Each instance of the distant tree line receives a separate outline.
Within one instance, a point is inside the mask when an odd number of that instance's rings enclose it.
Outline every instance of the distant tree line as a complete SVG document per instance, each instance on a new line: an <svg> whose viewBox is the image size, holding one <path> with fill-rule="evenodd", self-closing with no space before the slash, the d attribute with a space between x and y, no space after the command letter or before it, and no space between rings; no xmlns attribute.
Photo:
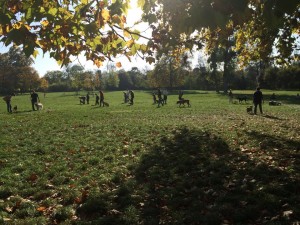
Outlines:
<svg viewBox="0 0 300 225"><path fill-rule="evenodd" d="M78 92L82 90L88 91L99 90L127 90L125 89L142 90L159 88L178 89L219 90L221 91L229 89L253 89L259 85L266 89L299 89L300 85L300 64L296 63L288 67L265 66L264 73L260 73L261 69L261 63L253 63L242 70L237 67L232 57L226 65L226 71L224 68L224 61L220 60L212 55L207 61L200 59L198 65L193 68L191 66L190 57L184 53L180 56L164 55L157 61L153 69L149 70L144 70L134 67L129 71L121 70L117 70L114 64L108 64L105 70L85 70L83 66L75 64L66 66L61 70L49 71L41 78L32 66L33 60L27 57L17 48L12 47L8 52L0 55L0 93L17 92L23 93L35 89L42 91L56 92L67 91L73 91Z"/></svg>

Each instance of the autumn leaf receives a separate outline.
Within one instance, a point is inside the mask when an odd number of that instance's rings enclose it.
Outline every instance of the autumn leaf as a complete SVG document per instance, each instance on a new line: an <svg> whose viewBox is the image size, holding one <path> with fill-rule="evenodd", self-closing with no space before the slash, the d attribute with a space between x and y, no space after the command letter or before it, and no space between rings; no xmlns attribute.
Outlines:
<svg viewBox="0 0 300 225"><path fill-rule="evenodd" d="M117 62L116 65L116 67L121 68L122 66L121 62Z"/></svg>
<svg viewBox="0 0 300 225"><path fill-rule="evenodd" d="M43 206L39 207L36 209L36 210L40 212L42 212L46 211L47 208Z"/></svg>
<svg viewBox="0 0 300 225"><path fill-rule="evenodd" d="M108 21L110 18L110 14L108 10L104 9L103 8L101 12L102 18L106 21Z"/></svg>

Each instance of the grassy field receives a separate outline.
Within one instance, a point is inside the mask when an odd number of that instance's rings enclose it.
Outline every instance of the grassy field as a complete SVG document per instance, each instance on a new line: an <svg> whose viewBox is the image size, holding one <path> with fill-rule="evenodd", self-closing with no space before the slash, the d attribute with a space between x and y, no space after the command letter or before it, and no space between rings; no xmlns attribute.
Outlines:
<svg viewBox="0 0 300 225"><path fill-rule="evenodd" d="M229 104L227 96L213 92L197 91L185 92L183 97L191 101L191 107L180 107L176 106L177 94L169 95L168 104L161 107L152 104L152 97L148 92L136 91L134 106L124 105L122 92L105 92L105 100L110 103L110 107L91 106L96 100L92 96L89 105L80 105L78 97L73 93L48 93L45 99L40 92L40 98L45 108L41 111L31 111L29 95L15 96L11 105L18 105L18 113L8 114L3 100L0 109L0 224L28 225L37 224L129 224L294 224L300 223L300 100L295 98L296 92L275 92L283 106L268 106L268 101L271 91L263 91L266 101L263 106L264 114L255 116L246 113L246 108L251 102L240 104ZM235 91L234 94L247 95L250 99L253 91Z"/></svg>

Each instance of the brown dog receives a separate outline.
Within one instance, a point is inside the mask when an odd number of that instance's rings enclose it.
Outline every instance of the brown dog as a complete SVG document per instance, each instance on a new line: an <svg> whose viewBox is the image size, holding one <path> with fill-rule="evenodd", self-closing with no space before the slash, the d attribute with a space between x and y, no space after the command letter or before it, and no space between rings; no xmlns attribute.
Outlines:
<svg viewBox="0 0 300 225"><path fill-rule="evenodd" d="M252 113L253 109L253 106L248 106L246 110L248 114L249 113Z"/></svg>
<svg viewBox="0 0 300 225"><path fill-rule="evenodd" d="M103 102L103 105L107 107L109 107L109 103L105 102Z"/></svg>
<svg viewBox="0 0 300 225"><path fill-rule="evenodd" d="M191 102L187 99L182 99L178 101L177 100L177 104L179 104L179 106L184 105L184 107L186 103L187 104L189 108L191 106L190 103Z"/></svg>

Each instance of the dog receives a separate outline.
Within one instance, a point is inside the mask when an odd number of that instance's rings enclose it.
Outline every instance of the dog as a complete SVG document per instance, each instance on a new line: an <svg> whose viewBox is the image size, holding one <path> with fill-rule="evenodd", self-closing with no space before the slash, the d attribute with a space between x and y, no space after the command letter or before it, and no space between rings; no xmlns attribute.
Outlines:
<svg viewBox="0 0 300 225"><path fill-rule="evenodd" d="M13 108L13 112L16 113L17 111L17 106L16 104Z"/></svg>
<svg viewBox="0 0 300 225"><path fill-rule="evenodd" d="M80 104L85 104L86 98L85 96L80 96L79 99L80 100Z"/></svg>
<svg viewBox="0 0 300 225"><path fill-rule="evenodd" d="M40 103L35 103L35 107L36 105L37 110L42 110L43 108L43 104L39 102Z"/></svg>
<svg viewBox="0 0 300 225"><path fill-rule="evenodd" d="M250 113L248 114L252 113L253 109L253 106L248 106L246 109L247 113Z"/></svg>
<svg viewBox="0 0 300 225"><path fill-rule="evenodd" d="M273 101L269 101L269 105L272 106L280 106L281 104L281 102L275 101L271 100Z"/></svg>
<svg viewBox="0 0 300 225"><path fill-rule="evenodd" d="M247 97L242 97L241 96L237 97L237 98L240 104L241 103L244 101L246 104L247 100Z"/></svg>
<svg viewBox="0 0 300 225"><path fill-rule="evenodd" d="M109 103L105 102L103 102L103 105L107 107L109 107Z"/></svg>
<svg viewBox="0 0 300 225"><path fill-rule="evenodd" d="M178 100L177 103L178 104L180 105L178 106L184 105L184 107L186 103L187 104L189 108L191 106L190 103L191 102L187 99L180 99L182 100Z"/></svg>

